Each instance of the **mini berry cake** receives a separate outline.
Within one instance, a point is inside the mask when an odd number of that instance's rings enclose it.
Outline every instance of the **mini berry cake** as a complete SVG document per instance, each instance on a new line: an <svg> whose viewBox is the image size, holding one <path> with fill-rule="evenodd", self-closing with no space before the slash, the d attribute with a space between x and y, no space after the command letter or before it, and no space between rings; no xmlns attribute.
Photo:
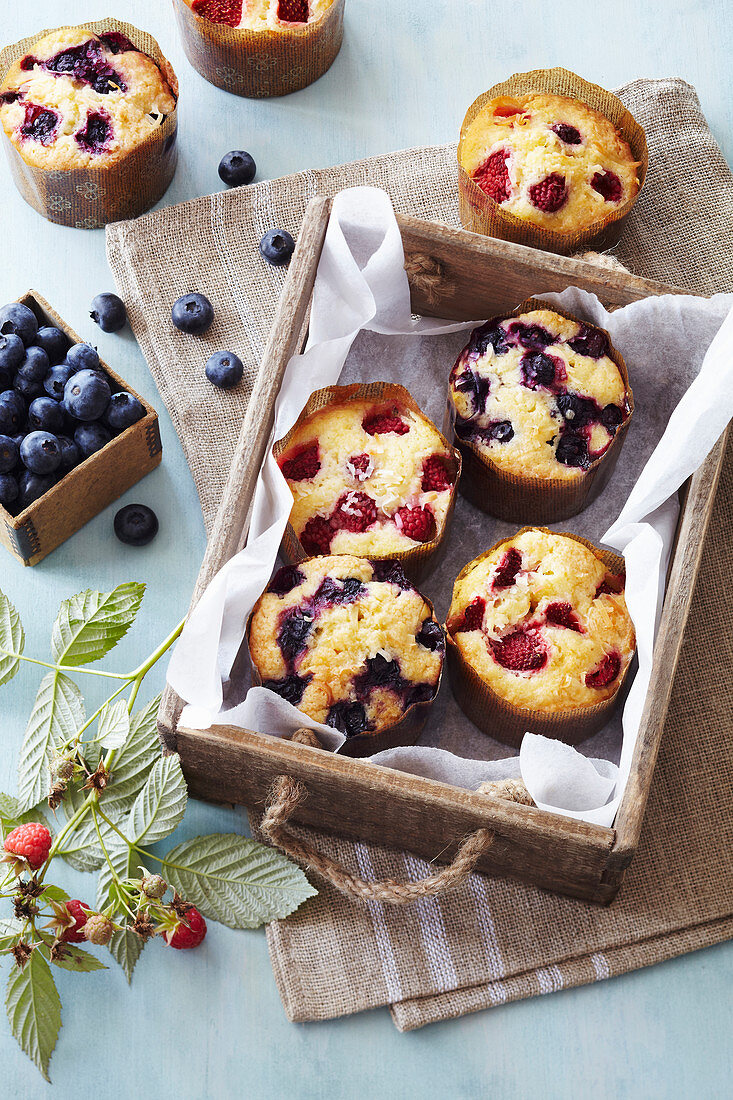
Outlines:
<svg viewBox="0 0 733 1100"><path fill-rule="evenodd" d="M591 486L602 463L607 463L611 452L617 457L633 406L625 365L603 330L530 302L505 318L494 318L475 330L451 371L449 399L456 441L471 475L463 477L462 488L470 500L491 513L513 521L555 521L576 513L588 502Z"/></svg>
<svg viewBox="0 0 733 1100"><path fill-rule="evenodd" d="M283 697L313 719L344 732L347 739L342 751L349 755L368 755L392 745L414 743L440 683L444 653L444 636L428 601L409 583L397 562L373 562L352 556L324 556L280 569L255 607L249 625L248 638L255 681Z"/></svg>
<svg viewBox="0 0 733 1100"><path fill-rule="evenodd" d="M196 15L215 23L238 29L253 30L275 29L286 30L296 25L302 25L317 21L331 6L334 0L185 0L188 5Z"/></svg>
<svg viewBox="0 0 733 1100"><path fill-rule="evenodd" d="M544 528L526 528L499 543L465 567L456 580L447 625L452 687L461 707L485 733L517 745L526 730L576 744L606 723L635 651L635 632L625 604L623 561L575 537L554 533Z"/></svg>
<svg viewBox="0 0 733 1100"><path fill-rule="evenodd" d="M295 427L276 452L281 469L295 498L289 522L301 547L285 545L292 557L331 553L383 558L398 555L408 569L425 563L443 537L452 509L461 461L431 422L422 414L405 389L396 385L375 384L328 388L313 395Z"/></svg>

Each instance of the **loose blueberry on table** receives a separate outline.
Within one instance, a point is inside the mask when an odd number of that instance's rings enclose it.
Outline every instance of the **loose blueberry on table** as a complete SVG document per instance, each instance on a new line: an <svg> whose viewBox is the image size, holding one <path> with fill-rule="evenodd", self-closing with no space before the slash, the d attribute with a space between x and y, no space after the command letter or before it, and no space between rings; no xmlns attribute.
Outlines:
<svg viewBox="0 0 733 1100"><path fill-rule="evenodd" d="M289 262L295 248L295 243L291 234L284 230L278 229L271 229L260 240L259 250L264 259L273 266L282 266Z"/></svg>
<svg viewBox="0 0 733 1100"><path fill-rule="evenodd" d="M221 180L229 186L235 187L249 184L253 180L256 173L256 165L254 160L248 152L241 150L233 150L223 155L218 168L218 173Z"/></svg>
<svg viewBox="0 0 733 1100"><path fill-rule="evenodd" d="M110 333L116 332L123 328L127 319L127 315L125 305L117 295L112 293L101 293L94 298L91 304L90 318L105 332Z"/></svg>
<svg viewBox="0 0 733 1100"><path fill-rule="evenodd" d="M172 322L177 329L188 334L200 335L210 328L214 319L214 312L212 304L202 293L190 293L179 297L173 305L171 313Z"/></svg>
<svg viewBox="0 0 733 1100"><path fill-rule="evenodd" d="M237 385L243 376L243 363L234 353L227 351L213 353L206 362L205 371L208 380L216 387L222 389L229 389Z"/></svg>
<svg viewBox="0 0 733 1100"><path fill-rule="evenodd" d="M139 547L149 544L157 535L159 528L159 523L155 512L147 506L142 504L130 504L119 510L115 516L114 523L115 534L120 541L128 545Z"/></svg>

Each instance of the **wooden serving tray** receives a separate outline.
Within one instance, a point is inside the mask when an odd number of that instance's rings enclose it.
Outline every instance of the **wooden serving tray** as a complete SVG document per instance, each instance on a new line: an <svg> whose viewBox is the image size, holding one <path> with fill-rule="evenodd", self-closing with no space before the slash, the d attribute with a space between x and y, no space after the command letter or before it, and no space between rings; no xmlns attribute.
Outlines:
<svg viewBox="0 0 733 1100"><path fill-rule="evenodd" d="M654 659L654 667L627 787L613 828L602 827L517 804L488 799L481 794L274 737L225 726L197 732L177 724L184 702L168 686L159 713L159 730L166 746L179 753L192 796L222 802L240 802L257 811L262 808L274 778L285 774L305 783L309 796L293 816L296 821L330 832L414 852L430 860L450 861L464 835L482 826L494 831L495 841L479 861L478 870L527 882L560 893L608 904L613 899L636 850L704 539L724 455L725 436L681 492L682 506ZM509 310L532 294L581 287L594 293L610 309L653 295L684 292L675 288L584 262L398 215L408 271L433 272L427 287L422 275L410 279L415 313L467 320L484 318ZM317 197L309 204L194 594L192 607L214 575L245 543L253 491L273 424L274 405L286 365L304 343L310 300L330 211L330 200Z"/></svg>

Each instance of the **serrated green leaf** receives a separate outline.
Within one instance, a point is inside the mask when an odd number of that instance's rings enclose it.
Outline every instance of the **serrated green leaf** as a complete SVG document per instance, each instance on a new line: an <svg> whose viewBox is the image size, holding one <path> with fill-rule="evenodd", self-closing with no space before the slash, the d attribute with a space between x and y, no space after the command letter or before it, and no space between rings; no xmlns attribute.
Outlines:
<svg viewBox="0 0 733 1100"><path fill-rule="evenodd" d="M70 896L61 888L55 885L50 884L45 886L43 892L43 900L52 900L61 903L67 902Z"/></svg>
<svg viewBox="0 0 733 1100"><path fill-rule="evenodd" d="M6 951L15 944L22 931L24 926L24 922L14 918L0 919L0 952Z"/></svg>
<svg viewBox="0 0 733 1100"><path fill-rule="evenodd" d="M19 761L18 802L23 810L30 808L46 797L50 789L50 762L55 749L64 741L74 736L84 723L85 717L83 699L78 686L62 672L51 672L42 679L26 731Z"/></svg>
<svg viewBox="0 0 733 1100"><path fill-rule="evenodd" d="M236 834L213 834L198 837L180 844L168 853L161 872L173 888L206 916L235 928L253 928L270 921L288 916L308 898L317 894L300 868L275 850Z"/></svg>
<svg viewBox="0 0 733 1100"><path fill-rule="evenodd" d="M144 786L138 795L123 826L123 833L136 845L150 845L169 835L180 822L185 812L187 800L187 789L177 753L157 760L150 773Z"/></svg>
<svg viewBox="0 0 733 1100"><path fill-rule="evenodd" d="M56 957L51 960L54 965L66 970L78 972L88 972L108 968L96 956L74 944L63 944L63 956Z"/></svg>
<svg viewBox="0 0 733 1100"><path fill-rule="evenodd" d="M120 699L105 707L100 716L98 730L98 743L108 750L121 748L125 743L130 731L130 722L127 704L124 699Z"/></svg>
<svg viewBox="0 0 733 1100"><path fill-rule="evenodd" d="M103 794L101 803L106 814L116 821L118 816L128 813L137 795L144 785L151 767L160 758L161 750L157 732L157 714L160 703L159 695L143 709L132 716L129 735L123 747L115 752L111 767L110 783Z"/></svg>
<svg viewBox="0 0 733 1100"><path fill-rule="evenodd" d="M126 633L134 621L144 595L145 585L132 582L127 582L116 587L112 592L104 593L88 590L80 593L63 602L53 628L51 647L55 663L66 666L75 666L92 662L101 658L113 648Z"/></svg>
<svg viewBox="0 0 733 1100"><path fill-rule="evenodd" d="M61 1004L48 961L43 956L39 950L34 950L23 969L12 967L8 980L6 1000L6 1009L12 1032L20 1046L36 1065L47 1081L49 1061L57 1040L61 1024Z"/></svg>
<svg viewBox="0 0 733 1100"><path fill-rule="evenodd" d="M76 870L87 872L96 870L102 865L104 858L99 842L91 811L88 811L64 838L56 854ZM77 784L72 784L67 790L62 804L63 812L67 821L74 815L81 806L89 792ZM111 831L104 821L100 819L100 826L104 837Z"/></svg>
<svg viewBox="0 0 733 1100"><path fill-rule="evenodd" d="M114 933L108 945L111 954L122 968L129 983L132 978L133 971L145 945L141 937L130 931L125 930Z"/></svg>
<svg viewBox="0 0 733 1100"><path fill-rule="evenodd" d="M23 653L25 638L21 621L17 611L13 605L0 590L0 685L4 684L13 678L18 670L20 662L16 655Z"/></svg>
<svg viewBox="0 0 733 1100"><path fill-rule="evenodd" d="M21 824L32 821L39 821L45 824L45 817L38 806L26 811L21 810L20 804L16 798L0 792L0 830L3 838L10 832Z"/></svg>

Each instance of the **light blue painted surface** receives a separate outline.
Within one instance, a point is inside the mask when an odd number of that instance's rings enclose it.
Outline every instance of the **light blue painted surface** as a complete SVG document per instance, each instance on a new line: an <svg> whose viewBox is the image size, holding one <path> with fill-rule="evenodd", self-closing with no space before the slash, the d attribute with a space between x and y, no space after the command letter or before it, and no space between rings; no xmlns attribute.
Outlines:
<svg viewBox="0 0 733 1100"><path fill-rule="evenodd" d="M527 1001L405 1035L396 1032L385 1009L326 1024L295 1026L285 1020L271 973L263 932L237 933L215 925L201 950L183 955L152 943L141 958L131 990L117 968L87 976L57 972L64 1006L64 1025L51 1068L56 1097L93 1098L141 1097L157 1086L163 1096L269 1098L490 1097L714 1098L731 1096L733 945L724 945L594 986ZM612 3L512 0L404 0L348 0L344 48L331 71L314 86L286 99L260 102L237 99L206 84L184 61L167 1L37 0L32 4L3 4L0 35L10 42L46 27L115 14L153 32L181 78L181 163L166 203L221 189L216 170L220 155L231 147L251 150L261 179L408 146L454 140L466 106L485 88L514 71L561 63L610 88L636 76L680 75L696 85L709 122L729 161L733 158L733 32L727 0L616 0ZM109 660L109 668L130 669L183 614L205 545L195 490L171 426L160 402L165 464L127 496L156 507L162 533L145 551L126 550L111 535L112 508L34 570L24 570L1 552L0 584L20 609L28 635L28 652L42 654L59 600L84 587L109 588L127 578L147 581L148 595L137 626ZM102 232L75 231L47 224L19 200L3 162L0 166L2 253L0 301L34 287L141 392L156 404L155 388L131 335L105 336L85 317L92 294L111 287ZM0 696L0 789L14 790L15 758L38 678L26 670ZM0 1022L0 1095L30 1098L52 1095ZM245 827L242 814L194 803L179 831L181 837ZM63 870L65 886L87 898L91 878ZM152 677L146 698L163 685L161 669Z"/></svg>

